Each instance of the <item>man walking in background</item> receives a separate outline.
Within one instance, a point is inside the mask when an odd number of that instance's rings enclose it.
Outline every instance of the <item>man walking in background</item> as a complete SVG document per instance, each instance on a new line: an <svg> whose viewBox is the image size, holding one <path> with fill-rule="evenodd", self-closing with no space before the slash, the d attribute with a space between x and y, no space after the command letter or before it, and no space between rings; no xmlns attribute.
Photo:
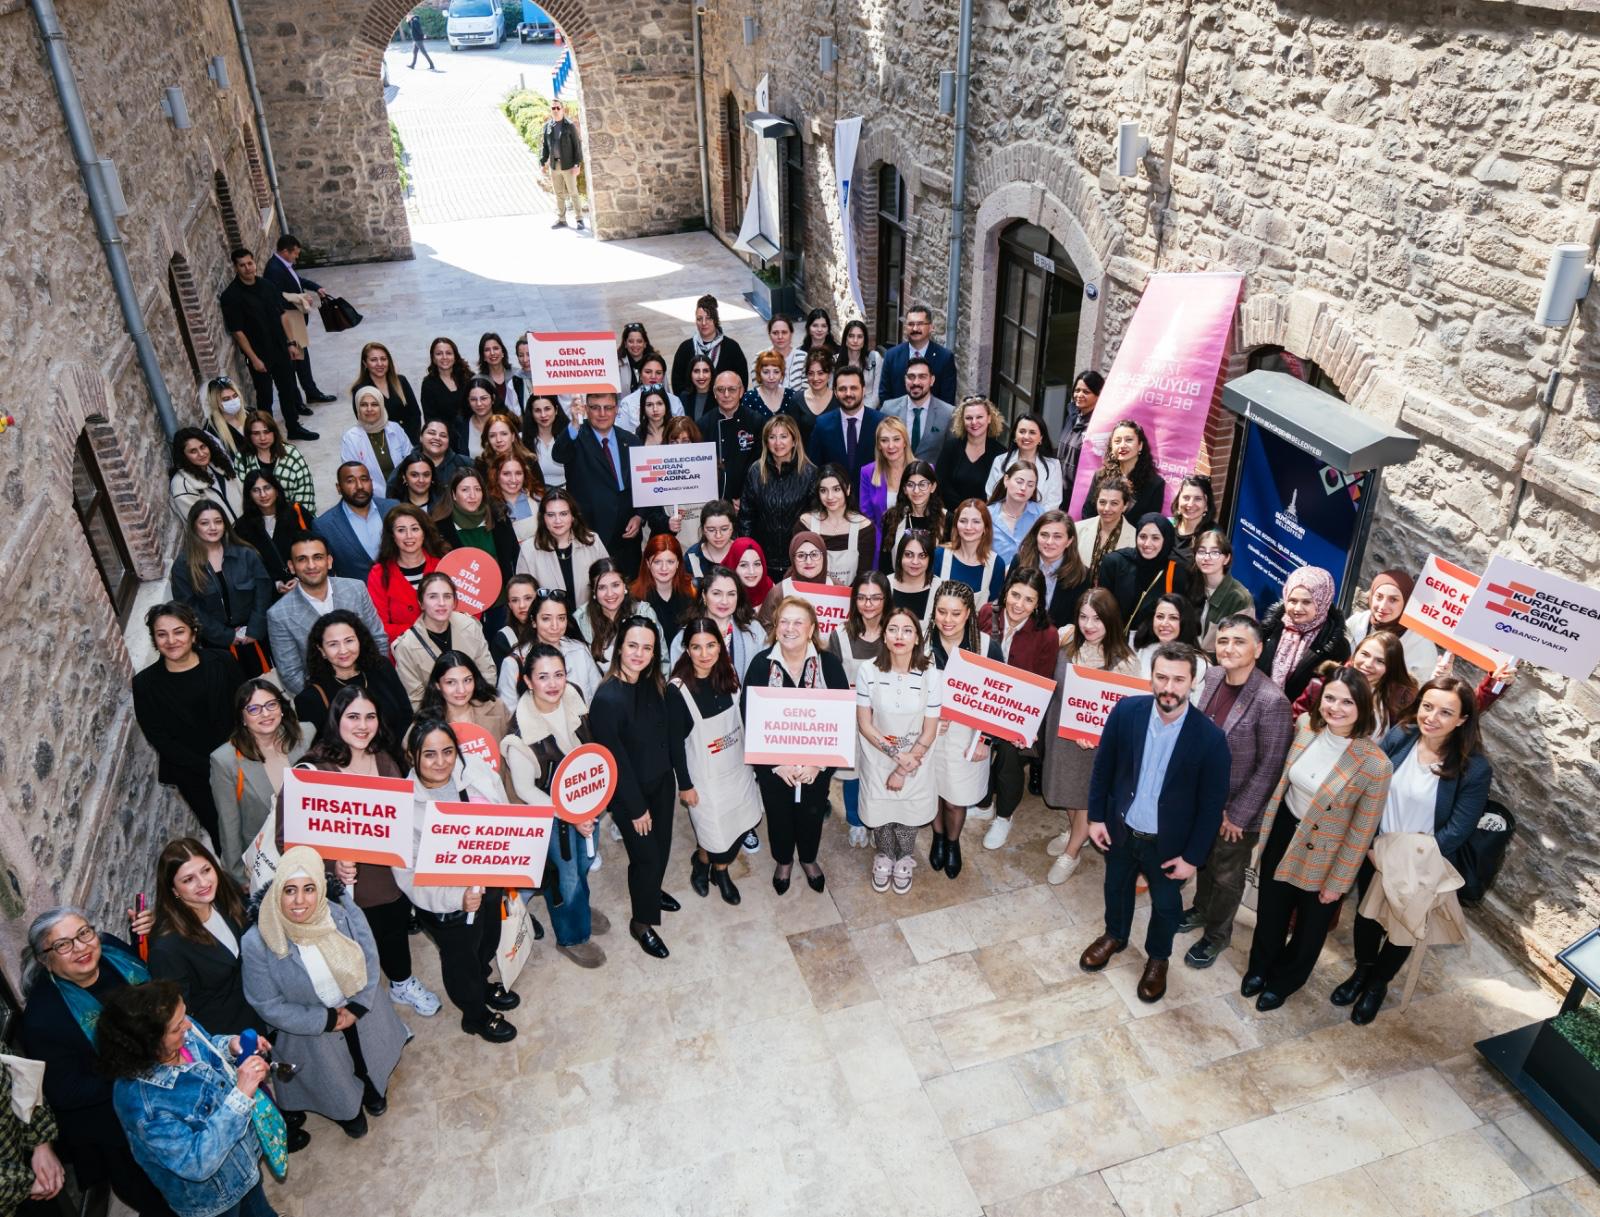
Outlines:
<svg viewBox="0 0 1600 1217"><path fill-rule="evenodd" d="M567 227L567 207L570 199L577 230L583 230L582 203L578 188L578 178L582 160L582 152L577 128L566 116L563 103L558 98L551 103L550 118L544 126L540 163L547 171L556 202L558 217L552 228Z"/></svg>
<svg viewBox="0 0 1600 1217"><path fill-rule="evenodd" d="M417 57L419 53L427 62L430 71L438 71L425 47L423 26L418 12L414 10L407 24L413 45L413 54L411 62L408 66L413 70L416 66Z"/></svg>

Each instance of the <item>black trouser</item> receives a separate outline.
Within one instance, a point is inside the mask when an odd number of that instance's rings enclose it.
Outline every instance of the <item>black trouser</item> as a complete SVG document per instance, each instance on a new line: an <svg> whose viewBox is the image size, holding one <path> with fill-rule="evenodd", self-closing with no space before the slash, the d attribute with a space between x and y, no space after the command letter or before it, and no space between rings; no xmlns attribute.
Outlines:
<svg viewBox="0 0 1600 1217"><path fill-rule="evenodd" d="M307 399L322 394L321 390L316 386L311 368L309 352L306 348L302 348L302 358L294 362L294 368L298 383L303 395Z"/></svg>
<svg viewBox="0 0 1600 1217"><path fill-rule="evenodd" d="M257 372L251 366L250 374L253 386L256 408L271 415L275 388L283 406L282 413L286 424L291 427L296 425L297 416L306 412L297 383L293 364L286 357L279 361L266 363L267 371Z"/></svg>
<svg viewBox="0 0 1600 1217"><path fill-rule="evenodd" d="M1394 980L1410 956L1413 947L1399 945L1388 940L1386 930L1381 923L1358 913L1353 926L1355 962L1358 966L1369 966L1373 968L1369 983L1380 982L1386 985ZM1369 858L1362 863L1357 880L1357 908L1361 904L1376 872Z"/></svg>
<svg viewBox="0 0 1600 1217"><path fill-rule="evenodd" d="M218 811L214 801L207 771L184 770L174 770L173 783L209 837L214 849L220 844Z"/></svg>
<svg viewBox="0 0 1600 1217"><path fill-rule="evenodd" d="M827 813L829 784L824 778L830 771L824 771L811 783L800 787L800 801L795 800L795 789L779 778L771 766L756 766L756 776L768 825L769 843L774 861L779 866L793 865L797 851L801 864L815 864L820 843L823 821Z"/></svg>
<svg viewBox="0 0 1600 1217"><path fill-rule="evenodd" d="M461 1010L463 1030L476 1031L483 1026L491 1013L486 1003L491 965L499 942L501 925L498 913L502 896L502 889L490 888L483 892L481 905L471 925L467 924L466 914L460 912L444 915L423 912L422 917L439 950L443 985L449 998Z"/></svg>
<svg viewBox="0 0 1600 1217"><path fill-rule="evenodd" d="M362 909L374 938L381 969L392 983L401 983L412 976L409 928L411 904L403 895L391 902Z"/></svg>
<svg viewBox="0 0 1600 1217"><path fill-rule="evenodd" d="M1024 791L1024 774L1023 761L1019 749L1012 743L990 737L993 756L991 771L991 785L994 796L996 815L1007 820L1012 817Z"/></svg>
<svg viewBox="0 0 1600 1217"><path fill-rule="evenodd" d="M662 884L669 862L676 796L675 775L669 770L653 783L641 785L644 807L652 819L649 833L638 832L627 812L618 807L613 809L613 817L623 837L623 843L629 859L628 884L634 922L652 926L660 924Z"/></svg>
<svg viewBox="0 0 1600 1217"><path fill-rule="evenodd" d="M427 60L429 68L433 69L435 65L427 51L423 42L419 40L413 40L413 55L410 67L415 68L417 57L419 53Z"/></svg>
<svg viewBox="0 0 1600 1217"><path fill-rule="evenodd" d="M1285 806L1280 806L1261 860L1256 929L1249 957L1247 973L1264 977L1266 990L1282 996L1288 996L1303 986L1314 969L1340 902L1323 903L1317 891L1307 891L1272 877L1294 836L1299 823Z"/></svg>
<svg viewBox="0 0 1600 1217"><path fill-rule="evenodd" d="M1127 829L1125 839L1114 843L1106 854L1103 887L1104 893L1106 934L1124 943L1130 938L1135 909L1137 880L1142 875L1147 882L1151 905L1151 915L1145 939L1145 953L1150 961L1170 960L1174 937L1183 912L1181 891L1183 885L1164 870L1156 836Z"/></svg>

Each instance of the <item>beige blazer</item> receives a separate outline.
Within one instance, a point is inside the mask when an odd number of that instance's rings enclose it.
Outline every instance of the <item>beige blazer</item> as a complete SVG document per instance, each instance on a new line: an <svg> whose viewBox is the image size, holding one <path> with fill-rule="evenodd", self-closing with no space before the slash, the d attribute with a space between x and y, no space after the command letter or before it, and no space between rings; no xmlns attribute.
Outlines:
<svg viewBox="0 0 1600 1217"><path fill-rule="evenodd" d="M1086 568L1091 564L1095 542L1099 528L1099 520L1097 516L1091 515L1088 519L1075 521L1077 545L1081 560ZM1124 519L1121 531L1112 549L1129 547L1135 544L1136 536L1133 526Z"/></svg>
<svg viewBox="0 0 1600 1217"><path fill-rule="evenodd" d="M559 563L554 551L537 549L534 540L528 539L520 547L515 573L531 575L542 588L564 589L564 584ZM569 608L573 611L587 603L589 592L589 573L593 564L609 556L604 546L597 540L587 545L574 539L572 556L575 603Z"/></svg>
<svg viewBox="0 0 1600 1217"><path fill-rule="evenodd" d="M441 653L426 632L423 620L420 620L393 641L393 654L396 667L414 711L419 708L424 688L434 665ZM490 687L495 685L495 666L481 627L478 622L466 614L455 612L450 617L451 642L454 649L470 658Z"/></svg>

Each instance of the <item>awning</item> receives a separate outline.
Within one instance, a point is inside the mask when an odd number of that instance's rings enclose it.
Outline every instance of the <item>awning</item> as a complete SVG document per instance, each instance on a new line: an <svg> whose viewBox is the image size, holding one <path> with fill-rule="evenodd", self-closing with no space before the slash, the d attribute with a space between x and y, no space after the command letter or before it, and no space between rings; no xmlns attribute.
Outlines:
<svg viewBox="0 0 1600 1217"><path fill-rule="evenodd" d="M744 115L744 123L759 137L743 221L733 249L754 254L764 264L780 254L779 161L779 139L799 134L794 124L778 116L760 110Z"/></svg>
<svg viewBox="0 0 1600 1217"><path fill-rule="evenodd" d="M1256 370L1224 384L1222 401L1227 409L1302 449L1343 474L1357 474L1410 461L1421 447L1419 438L1385 426L1317 388L1283 372Z"/></svg>
<svg viewBox="0 0 1600 1217"><path fill-rule="evenodd" d="M744 122L759 138L776 139L797 135L799 130L792 122L777 115L761 111L745 113Z"/></svg>

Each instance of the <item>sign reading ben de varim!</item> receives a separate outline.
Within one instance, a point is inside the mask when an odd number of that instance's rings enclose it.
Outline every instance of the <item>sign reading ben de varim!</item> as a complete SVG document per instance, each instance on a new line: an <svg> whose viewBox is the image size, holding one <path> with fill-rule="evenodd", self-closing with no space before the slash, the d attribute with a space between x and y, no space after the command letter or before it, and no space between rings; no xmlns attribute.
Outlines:
<svg viewBox="0 0 1600 1217"><path fill-rule="evenodd" d="M1587 679L1600 661L1600 591L1503 556L1492 557L1457 626L1458 636L1496 648L1523 660L1580 680Z"/></svg>
<svg viewBox="0 0 1600 1217"><path fill-rule="evenodd" d="M619 391L616 358L617 341L613 332L530 332L528 334L531 388L535 395L578 394Z"/></svg>

